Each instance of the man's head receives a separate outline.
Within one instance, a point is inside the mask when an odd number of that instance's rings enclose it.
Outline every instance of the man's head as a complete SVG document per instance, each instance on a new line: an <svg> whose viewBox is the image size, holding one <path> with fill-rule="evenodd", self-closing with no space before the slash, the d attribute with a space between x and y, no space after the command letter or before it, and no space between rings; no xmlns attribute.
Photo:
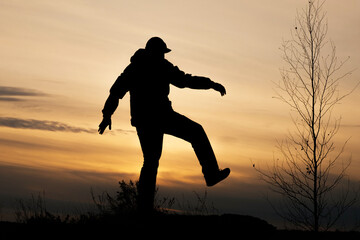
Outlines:
<svg viewBox="0 0 360 240"><path fill-rule="evenodd" d="M158 56L164 58L164 54L169 52L171 51L169 48L168 49L166 44L161 38L157 37L152 37L147 41L145 49L152 55L154 56Z"/></svg>

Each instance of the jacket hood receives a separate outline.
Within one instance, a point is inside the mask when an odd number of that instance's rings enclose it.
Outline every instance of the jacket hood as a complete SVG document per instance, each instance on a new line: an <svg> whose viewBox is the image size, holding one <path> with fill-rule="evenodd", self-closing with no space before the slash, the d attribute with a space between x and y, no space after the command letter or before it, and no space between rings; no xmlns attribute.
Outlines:
<svg viewBox="0 0 360 240"><path fill-rule="evenodd" d="M148 52L144 49L138 49L130 59L131 64L132 63L136 63L146 61L149 57L149 56Z"/></svg>

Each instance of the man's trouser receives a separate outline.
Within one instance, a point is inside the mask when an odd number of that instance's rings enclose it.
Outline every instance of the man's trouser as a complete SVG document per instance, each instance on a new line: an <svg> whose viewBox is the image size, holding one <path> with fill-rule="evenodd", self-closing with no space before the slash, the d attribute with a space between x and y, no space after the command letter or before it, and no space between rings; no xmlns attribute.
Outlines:
<svg viewBox="0 0 360 240"><path fill-rule="evenodd" d="M161 156L163 143L163 137L165 133L182 139L191 143L197 157L200 163L205 178L210 177L215 174L216 174L219 169L216 158L208 138L204 130L201 125L176 112L172 111L164 116L162 116L161 120L137 125L137 132L140 142L143 154L144 160L140 175L138 192L139 196L139 210L143 212L151 212L154 207L154 196L156 185L157 170L159 165L159 160Z"/></svg>

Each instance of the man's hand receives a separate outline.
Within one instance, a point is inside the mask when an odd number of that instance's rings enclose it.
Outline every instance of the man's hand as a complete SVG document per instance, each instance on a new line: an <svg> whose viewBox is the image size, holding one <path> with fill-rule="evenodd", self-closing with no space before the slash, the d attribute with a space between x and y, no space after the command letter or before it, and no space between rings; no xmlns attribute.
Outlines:
<svg viewBox="0 0 360 240"><path fill-rule="evenodd" d="M109 130L111 130L111 118L103 118L102 122L99 124L99 128L98 130L99 134L103 134L103 133L105 130L107 126L109 126Z"/></svg>
<svg viewBox="0 0 360 240"><path fill-rule="evenodd" d="M224 96L226 94L226 90L223 85L219 84L220 83L215 83L213 87L213 89L219 92L220 92L221 96Z"/></svg>

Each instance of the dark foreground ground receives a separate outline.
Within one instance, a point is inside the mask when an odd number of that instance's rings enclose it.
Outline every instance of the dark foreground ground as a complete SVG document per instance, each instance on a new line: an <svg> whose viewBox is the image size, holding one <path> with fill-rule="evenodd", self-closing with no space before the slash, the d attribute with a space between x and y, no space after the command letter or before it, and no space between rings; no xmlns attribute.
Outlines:
<svg viewBox="0 0 360 240"><path fill-rule="evenodd" d="M360 239L360 232L324 232L316 234L310 232L279 230L265 221L254 217L229 214L223 215L201 216L173 215L163 215L144 218L134 216L121 219L111 219L70 223L56 223L38 222L25 224L6 222L0 222L0 240L15 239L89 239L138 239L142 238L149 239L227 239L258 239L254 237L259 237L269 239L339 239Z"/></svg>

